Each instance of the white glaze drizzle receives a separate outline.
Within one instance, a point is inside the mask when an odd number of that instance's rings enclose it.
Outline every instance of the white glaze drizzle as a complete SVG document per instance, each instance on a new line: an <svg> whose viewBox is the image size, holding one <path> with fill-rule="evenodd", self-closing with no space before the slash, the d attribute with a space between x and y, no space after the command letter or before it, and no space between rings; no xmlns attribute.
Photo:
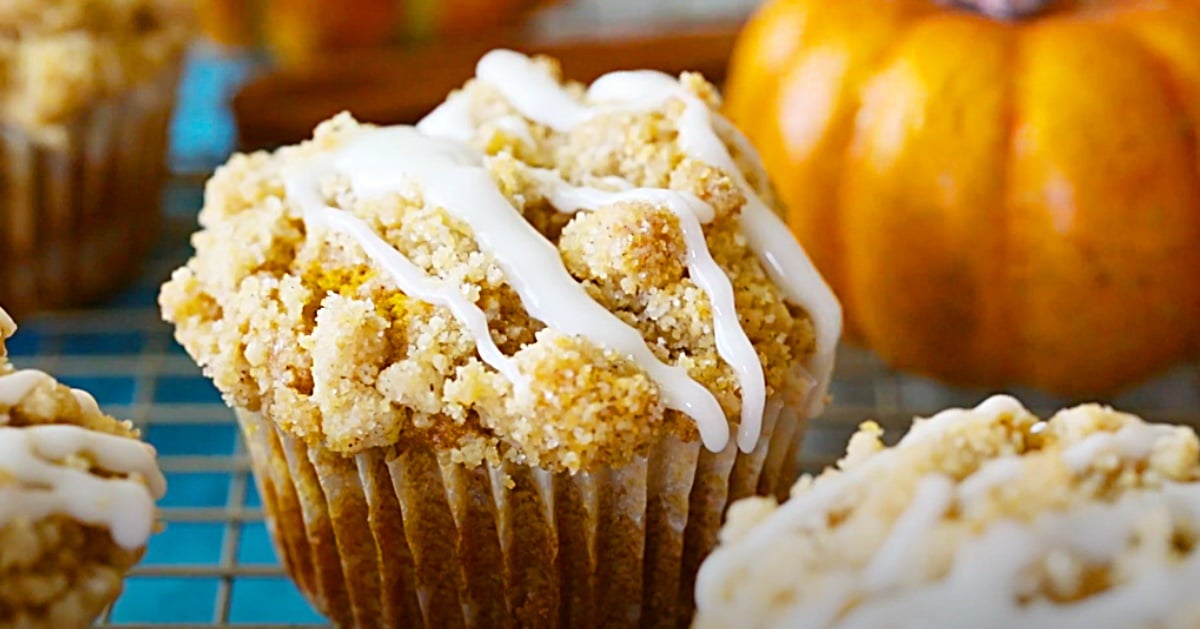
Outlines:
<svg viewBox="0 0 1200 629"><path fill-rule="evenodd" d="M14 321L8 313L2 308L0 308L0 356L4 356L3 341L12 335L16 331L17 327Z"/></svg>
<svg viewBox="0 0 1200 629"><path fill-rule="evenodd" d="M155 462L155 452L151 446L136 440L97 432L73 425L39 425L20 428L0 427L0 468L18 482L0 487L0 526L21 517L36 521L51 515L66 515L86 524L107 527L117 545L130 550L144 546L153 528L155 501L165 495L166 483ZM96 467L109 473L138 476L145 484L134 478L104 478L57 463L67 458L87 454Z"/></svg>
<svg viewBox="0 0 1200 629"><path fill-rule="evenodd" d="M14 407L34 389L43 384L54 380L47 374L36 370L19 370L6 374L0 375L0 407L7 408Z"/></svg>
<svg viewBox="0 0 1200 629"><path fill-rule="evenodd" d="M1191 552L1183 562L1147 568L1131 580L1075 603L1021 602L1017 589L1027 568L1055 549L1069 550L1094 563L1109 562L1131 542L1137 526L1154 510L1200 523L1200 483L1166 483L1159 489L1130 491L1113 502L1088 503L1066 511L1042 514L1027 524L1003 519L959 545L950 572L945 577L916 589L889 590L905 575L920 569L911 562L919 556L920 533L930 528L956 502L963 507L1020 474L1020 458L1010 455L991 460L955 487L945 476L929 475L920 481L913 498L860 578L846 577L846 587L831 587L820 599L793 609L774 627L835 627L862 629L881 627L977 626L985 629L1011 627L1111 627L1144 626L1166 620L1165 614L1179 609L1194 596L1191 586L1200 576L1200 552ZM753 562L778 536L804 529L806 521L822 527L834 501L868 479L887 473L899 448L937 435L951 422L1024 411L1011 397L995 396L971 411L953 409L918 423L895 448L878 453L855 469L829 478L780 507L745 538L714 553L702 567L697 584L697 601L718 600L722 581L736 565ZM1159 440L1170 436L1175 427L1150 424L1130 424L1114 433L1096 433L1063 450L1060 456L1069 469L1079 474L1106 456L1138 461L1150 456ZM871 593L837 623L830 613L867 592Z"/></svg>
<svg viewBox="0 0 1200 629"><path fill-rule="evenodd" d="M994 524L979 536L965 541L959 548L949 575L916 591L899 591L892 595L868 599L838 623L837 627L860 629L879 627L977 626L983 628L1029 627L1050 629L1061 627L1117 628L1158 625L1194 600L1194 584L1200 577L1200 553L1192 552L1180 563L1145 566L1134 578L1076 602L1056 604L1043 599L1021 604L1016 588L1024 572L1040 557L1054 550L1068 550L1096 563L1110 562L1133 538L1137 526L1151 513L1193 513L1200 500L1200 484L1169 484L1160 491L1133 491L1110 503L1093 503L1065 512L1043 514L1027 525L1008 520Z"/></svg>
<svg viewBox="0 0 1200 629"><path fill-rule="evenodd" d="M417 129L423 133L431 136L452 139L464 142L470 141L473 136L473 128L468 101L465 93L459 92L453 94L417 123Z"/></svg>
<svg viewBox="0 0 1200 629"><path fill-rule="evenodd" d="M474 339L481 359L507 378L518 391L524 388L525 379L513 361L500 350L491 336L485 313L462 294L458 287L436 281L383 239L360 218L329 206L321 199L318 188L320 178L330 169L329 165L314 160L304 167L296 167L284 172L285 190L289 198L300 206L305 224L310 229L321 228L345 235L358 244L372 261L384 270L407 296L438 306L447 308Z"/></svg>
<svg viewBox="0 0 1200 629"><path fill-rule="evenodd" d="M569 132L592 115L587 108L580 106L577 100L565 91L559 83L540 66L531 59L513 51L500 49L489 52L480 59L476 67L476 77L502 91L511 105L525 116L559 132Z"/></svg>
<svg viewBox="0 0 1200 629"><path fill-rule="evenodd" d="M701 223L711 221L715 215L713 209L693 194L664 189L638 188L615 192L572 186L550 171L536 171L546 186L548 200L559 212L572 213L587 209L591 210L622 203L642 203L669 209L677 218L687 250L687 266L690 278L707 294L713 311L714 335L719 355L734 369L742 390L742 403L738 445L745 452L753 451L761 431L766 401L765 377L756 351L740 323L736 310L733 288L727 275L713 258L707 244Z"/></svg>
<svg viewBox="0 0 1200 629"><path fill-rule="evenodd" d="M918 484L910 506L895 522L887 538L864 570L862 585L864 589L873 592L884 591L899 584L906 575L907 569L915 557L920 557L925 551L922 535L940 520L954 501L954 484L952 479L940 474L934 474L922 479Z"/></svg>
<svg viewBox="0 0 1200 629"><path fill-rule="evenodd" d="M652 353L638 331L595 302L565 269L558 251L503 196L483 166L482 156L460 142L431 137L410 126L360 130L349 137L327 164L318 159L284 174L287 196L299 203L305 216L352 237L392 275L402 291L423 300L441 299L445 305L458 302L460 322L479 309L462 298L430 284L429 277L383 240L361 220L329 207L321 200L318 185L325 178L338 172L348 179L356 198L372 198L400 192L413 182L419 183L426 202L441 208L470 225L479 247L494 257L531 316L562 332L583 336L638 363L659 386L666 406L686 413L695 420L706 448L720 451L728 441L728 426L723 412L713 395L689 376L683 368L663 363ZM515 370L499 352L488 347L484 360L519 384ZM485 346L491 340L485 324L466 324L470 333Z"/></svg>
<svg viewBox="0 0 1200 629"><path fill-rule="evenodd" d="M655 71L612 72L599 78L588 88L587 97L590 102L642 109L656 108L671 99L680 99L686 106L679 123L679 141L684 152L727 173L745 194L746 204L739 216L743 233L773 281L784 290L787 300L805 309L811 317L817 334L817 348L810 365L818 384L810 394L809 411L814 416L823 410L834 365L836 346L841 333L842 316L840 303L780 217L765 204L746 180L714 128L714 119L718 119L705 103L689 92L674 77ZM477 65L476 76L502 92L509 103L527 117L560 132L568 132L603 109L586 106L574 98L541 67L525 56L506 50L495 50L484 56Z"/></svg>
<svg viewBox="0 0 1200 629"><path fill-rule="evenodd" d="M1124 460L1142 460L1148 456L1159 439L1170 436L1176 428L1168 425L1139 423L1124 426L1114 433L1100 432L1090 435L1078 443L1071 446L1063 452L1062 459L1073 473L1082 473L1105 454L1113 454Z"/></svg>
<svg viewBox="0 0 1200 629"><path fill-rule="evenodd" d="M44 372L33 370L19 370L0 375L0 407L9 408L15 406L34 389L41 385L54 382L53 378ZM72 395L80 407L82 414L86 417L93 417L100 414L100 410L94 398L88 392L77 389L69 389Z"/></svg>

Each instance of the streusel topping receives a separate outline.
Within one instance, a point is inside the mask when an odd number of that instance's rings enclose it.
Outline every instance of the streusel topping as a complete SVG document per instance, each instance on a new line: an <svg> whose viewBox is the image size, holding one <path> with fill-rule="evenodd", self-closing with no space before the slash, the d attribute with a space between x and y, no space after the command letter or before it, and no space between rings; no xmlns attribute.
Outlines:
<svg viewBox="0 0 1200 629"><path fill-rule="evenodd" d="M821 374L811 359L826 354L829 326L817 329L806 307L819 302L823 323L831 319L827 301L774 278L757 253L765 248L791 260L804 255L789 236L785 245L751 242L743 226L749 195L773 203L764 174L731 129L717 122L706 128L736 174L697 157L679 140L689 116L715 119L713 88L694 75L671 83L680 96L638 106L600 107L576 84L560 84L553 64L515 59L536 76L516 77L511 89L486 73L482 73L416 128L374 128L343 115L319 126L312 141L275 152L236 156L210 180L193 259L164 286L160 302L180 341L206 369L231 404L267 414L291 433L347 454L413 439L433 440L461 462L512 460L573 471L626 459L671 433L719 449L736 433L742 447L753 447L767 396L801 406ZM591 113L568 127L540 119L512 94L533 85ZM813 301L789 304L790 293L803 293Z"/></svg>
<svg viewBox="0 0 1200 629"><path fill-rule="evenodd" d="M161 74L180 57L192 31L192 0L3 0L0 5L0 118L4 123L19 125L54 142L61 134L60 125L70 123L79 113L99 101Z"/></svg>
<svg viewBox="0 0 1200 629"><path fill-rule="evenodd" d="M880 427L868 421L853 438L839 468L801 479L784 505L754 497L733 505L718 547L702 567L697 587L698 627L1152 627L1194 626L1200 615L1193 585L1200 576L1200 555L1195 549L1200 527L1200 441L1191 428L1156 424L1094 404L1065 410L1042 423L1012 398L997 396L970 410L951 410L917 422L895 448L883 446Z"/></svg>

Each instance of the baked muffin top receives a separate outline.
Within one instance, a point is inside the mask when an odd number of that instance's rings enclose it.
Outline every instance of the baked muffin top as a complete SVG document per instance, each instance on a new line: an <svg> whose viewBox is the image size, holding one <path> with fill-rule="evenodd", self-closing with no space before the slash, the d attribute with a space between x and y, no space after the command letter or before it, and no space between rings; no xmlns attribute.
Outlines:
<svg viewBox="0 0 1200 629"><path fill-rule="evenodd" d="M844 460L817 478L803 477L782 506L758 497L733 504L717 550L703 564L697 583L698 627L1081 627L1102 628L1198 626L1200 609L1193 592L1200 573L1200 555L1195 549L1200 529L1200 442L1191 428L1152 423L1096 405L1079 406L1040 422L1011 397L997 396L970 410L950 410L916 423L895 447L884 447L879 426L867 422L852 439Z"/></svg>
<svg viewBox="0 0 1200 629"><path fill-rule="evenodd" d="M51 142L62 138L62 125L72 122L78 114L98 101L159 75L179 58L191 34L193 0L0 0L0 122L20 126Z"/></svg>
<svg viewBox="0 0 1200 629"><path fill-rule="evenodd" d="M751 148L713 109L715 90L695 74L677 79L650 72L611 74L590 86L560 82L555 63L497 50L481 59L476 76L415 128L363 126L344 114L318 126L313 140L274 152L236 156L209 180L194 257L164 286L159 300L180 341L234 406L267 414L290 433L347 454L415 439L434 443L457 462L512 460L569 472L626 460L666 435L702 440L710 449L724 449L732 433L743 448L754 448L764 414L786 407L814 413L822 404L841 323L839 306L776 214L774 196Z"/></svg>
<svg viewBox="0 0 1200 629"><path fill-rule="evenodd" d="M51 517L66 516L82 524L107 529L116 545L129 550L143 547L156 521L154 502L165 493L165 481L156 464L154 448L137 440L138 433L129 422L121 422L102 413L93 398L85 392L68 388L41 371L15 369L7 360L3 342L17 329L7 314L0 308L0 536L13 524L27 524Z"/></svg>

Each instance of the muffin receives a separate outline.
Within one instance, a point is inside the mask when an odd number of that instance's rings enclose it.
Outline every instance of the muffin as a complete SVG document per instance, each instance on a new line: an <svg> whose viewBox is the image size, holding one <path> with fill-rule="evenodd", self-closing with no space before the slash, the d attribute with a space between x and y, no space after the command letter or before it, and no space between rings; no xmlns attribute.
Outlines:
<svg viewBox="0 0 1200 629"><path fill-rule="evenodd" d="M154 448L137 440L137 431L129 424L103 414L90 394L58 384L51 376L35 370L15 370L5 359L4 342L16 330L11 318L0 308L0 626L15 628L56 627L87 627L120 594L125 574L140 558L157 521L155 502L165 491L165 481L156 464Z"/></svg>
<svg viewBox="0 0 1200 629"><path fill-rule="evenodd" d="M159 302L179 341L202 366L239 416L277 546L292 576L317 608L343 626L675 626L690 617L692 580L731 498L776 492L791 483L805 422L823 406L841 321L839 305L776 214L774 195L751 149L717 113L715 90L698 76L671 77L650 72L612 74L589 87L560 83L554 63L499 50L481 59L477 76L416 127L370 127L343 114L318 126L311 141L269 153L236 156L209 181L193 258L164 285Z"/></svg>
<svg viewBox="0 0 1200 629"><path fill-rule="evenodd" d="M1200 626L1200 603L1195 596L1200 560L1196 547L1200 531L1200 442L1192 428L1151 423L1098 405L1078 406L1040 422L1011 397L997 396L970 410L950 410L916 423L895 447L884 447L879 426L868 422L855 434L837 468L799 482L782 506L767 498L749 498L732 506L718 547L702 566L697 585L697 627L869 627L873 629L915 627L1063 627L1112 628Z"/></svg>
<svg viewBox="0 0 1200 629"><path fill-rule="evenodd" d="M164 179L167 130L190 22L190 0L5 0L0 6L0 178L0 300L13 312L77 305L105 296L136 274L138 263L152 244L158 222L159 192Z"/></svg>

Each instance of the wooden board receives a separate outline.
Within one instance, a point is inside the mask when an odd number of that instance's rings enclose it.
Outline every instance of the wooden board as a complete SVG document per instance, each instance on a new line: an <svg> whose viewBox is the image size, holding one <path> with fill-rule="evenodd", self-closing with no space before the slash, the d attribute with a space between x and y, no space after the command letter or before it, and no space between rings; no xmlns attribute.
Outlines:
<svg viewBox="0 0 1200 629"><path fill-rule="evenodd" d="M349 111L363 121L386 124L415 122L474 74L475 61L491 48L505 47L529 53L545 53L561 60L565 76L587 82L606 72L621 69L655 69L674 74L687 70L699 71L716 83L722 81L740 22L723 22L656 32L623 31L576 41L539 41L516 33L466 41L444 42L413 49L351 51L333 54L303 67L275 69L253 79L234 97L233 104L242 149L253 149L294 143L310 136L315 124L341 111Z"/></svg>

